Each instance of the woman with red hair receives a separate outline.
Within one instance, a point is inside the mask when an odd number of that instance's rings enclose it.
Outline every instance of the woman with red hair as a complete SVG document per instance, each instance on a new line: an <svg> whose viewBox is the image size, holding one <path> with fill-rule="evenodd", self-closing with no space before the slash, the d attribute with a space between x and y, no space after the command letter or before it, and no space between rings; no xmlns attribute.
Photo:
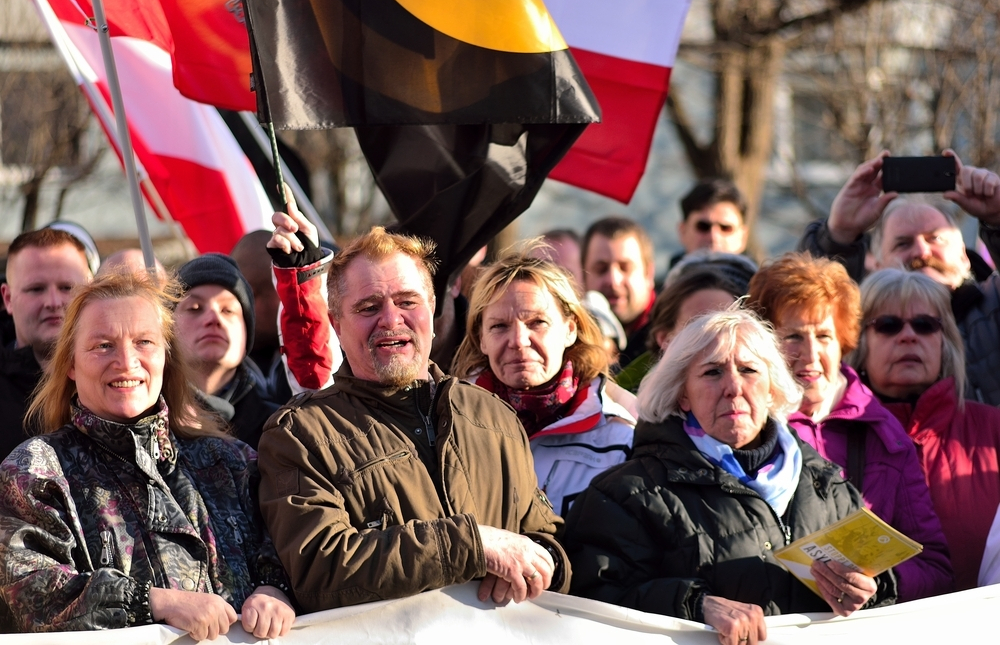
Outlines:
<svg viewBox="0 0 1000 645"><path fill-rule="evenodd" d="M952 591L953 575L944 534L933 505L913 443L898 421L841 358L857 347L861 326L860 290L840 263L803 254L787 254L762 267L749 284L749 305L773 324L792 373L805 392L799 410L788 417L789 425L825 458L843 467L847 477L862 493L867 507L887 522L924 546L922 554L894 568L899 582L900 602Z"/></svg>

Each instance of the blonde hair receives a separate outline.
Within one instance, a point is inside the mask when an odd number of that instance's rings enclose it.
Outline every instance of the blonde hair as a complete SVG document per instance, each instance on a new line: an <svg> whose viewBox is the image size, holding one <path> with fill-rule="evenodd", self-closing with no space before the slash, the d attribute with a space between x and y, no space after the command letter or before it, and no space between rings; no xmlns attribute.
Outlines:
<svg viewBox="0 0 1000 645"><path fill-rule="evenodd" d="M565 350L562 361L572 360L574 376L578 376L581 383L586 383L601 374L608 375L608 358L603 346L603 336L595 321L583 306L574 287L573 278L560 267L545 259L530 257L530 253L546 245L537 238L505 251L495 263L485 268L473 288L467 319L467 332L454 359L452 373L460 378L464 378L489 367L489 358L481 350L482 328L484 311L502 297L514 281L527 281L547 291L560 307L564 318L576 323L577 337L573 345Z"/></svg>
<svg viewBox="0 0 1000 645"><path fill-rule="evenodd" d="M329 266L329 311L334 317L339 319L342 313L343 298L346 292L346 270L353 260L359 257L363 257L374 260L381 260L398 252L411 257L425 272L425 284L433 305L434 292L432 280L437 268L437 261L434 255L436 244L430 240L408 235L387 232L384 227L375 226L367 233L356 238L334 257Z"/></svg>
<svg viewBox="0 0 1000 645"><path fill-rule="evenodd" d="M698 356L707 351L713 351L707 360L714 361L732 355L740 344L765 364L770 379L770 402L768 414L782 423L786 423L788 414L798 409L802 398L802 391L789 370L768 324L736 303L729 310L710 313L694 318L674 337L661 359L643 380L637 394L640 419L656 422L661 422L671 415L685 417L679 403L684 394L689 369Z"/></svg>
<svg viewBox="0 0 1000 645"><path fill-rule="evenodd" d="M892 268L885 268L870 274L861 284L862 326L885 310L901 307L906 303L922 299L932 308L942 324L941 372L938 379L953 377L960 410L964 407L964 399L966 380L964 345L951 308L951 296L948 289L922 273ZM859 372L865 371L870 349L866 333L862 333L856 349L848 358L848 362Z"/></svg>
<svg viewBox="0 0 1000 645"><path fill-rule="evenodd" d="M67 308L61 331L56 343L53 355L25 416L40 429L41 434L51 433L71 422L71 401L77 391L76 383L67 375L74 364L75 347L82 313L91 303L135 297L142 298L153 305L159 319L165 345L165 359L161 393L168 406L170 429L178 436L188 438L203 436L231 437L221 429L218 418L206 412L197 402L189 382L188 368L176 337L172 308L179 299L180 287L173 278L160 287L147 273L122 270L99 276L91 283L78 286L73 299Z"/></svg>

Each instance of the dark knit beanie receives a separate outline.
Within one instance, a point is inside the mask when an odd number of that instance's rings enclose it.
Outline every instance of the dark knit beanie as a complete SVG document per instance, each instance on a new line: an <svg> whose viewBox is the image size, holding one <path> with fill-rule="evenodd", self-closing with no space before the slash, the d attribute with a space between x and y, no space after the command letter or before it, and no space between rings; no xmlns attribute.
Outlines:
<svg viewBox="0 0 1000 645"><path fill-rule="evenodd" d="M178 277L186 291L198 286L208 284L221 286L231 292L238 300L243 311L243 318L246 330L246 351L248 355L253 346L255 327L254 299L251 287L231 257L218 253L207 253L182 265L178 271Z"/></svg>

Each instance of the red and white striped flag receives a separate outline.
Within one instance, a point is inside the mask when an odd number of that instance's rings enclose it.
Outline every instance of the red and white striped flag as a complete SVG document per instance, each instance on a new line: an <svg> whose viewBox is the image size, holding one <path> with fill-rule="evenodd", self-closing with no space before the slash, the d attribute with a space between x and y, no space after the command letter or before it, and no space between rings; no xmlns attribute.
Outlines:
<svg viewBox="0 0 1000 645"><path fill-rule="evenodd" d="M158 5L137 0L119 0L106 3L114 52L135 155L157 194L145 187L144 192L155 212L158 196L172 218L180 224L199 252L229 252L244 232L269 227L272 208L251 165L214 107L185 99L174 86L169 52L171 37ZM121 154L114 122L109 91L97 33L86 22L93 15L89 0L35 0L50 35L98 116L120 158Z"/></svg>
<svg viewBox="0 0 1000 645"><path fill-rule="evenodd" d="M628 203L644 173L656 122L666 99L670 78L690 0L544 0L602 108L602 123L589 126L549 177Z"/></svg>

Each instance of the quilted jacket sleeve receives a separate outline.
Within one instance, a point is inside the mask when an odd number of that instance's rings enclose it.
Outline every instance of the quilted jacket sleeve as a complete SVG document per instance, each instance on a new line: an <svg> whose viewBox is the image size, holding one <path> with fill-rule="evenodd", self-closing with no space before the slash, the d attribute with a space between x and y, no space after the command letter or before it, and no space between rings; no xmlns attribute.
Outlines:
<svg viewBox="0 0 1000 645"><path fill-rule="evenodd" d="M668 615L690 620L702 620L695 614L698 597L711 592L706 582L697 578L663 577L657 575L665 557L675 557L687 561L687 554L671 553L648 532L642 517L634 507L641 504L642 495L629 495L623 499L611 492L603 490L592 483L574 502L567 519L565 545L573 566L571 594L658 614Z"/></svg>

